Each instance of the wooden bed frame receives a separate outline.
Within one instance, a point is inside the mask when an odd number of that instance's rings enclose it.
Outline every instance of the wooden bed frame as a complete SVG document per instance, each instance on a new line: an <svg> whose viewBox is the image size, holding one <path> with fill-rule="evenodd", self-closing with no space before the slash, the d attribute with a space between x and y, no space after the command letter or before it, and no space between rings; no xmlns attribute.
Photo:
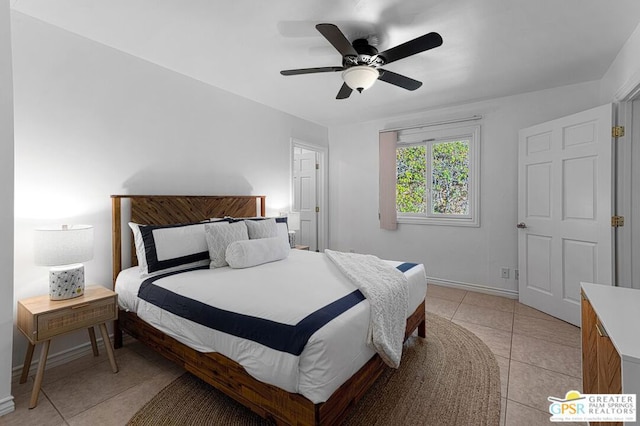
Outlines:
<svg viewBox="0 0 640 426"><path fill-rule="evenodd" d="M386 367L381 358L377 354L331 395L327 402L315 404L300 394L289 393L277 387L259 381L248 374L241 365L218 353L202 353L190 348L156 329L140 319L133 313L120 310L114 329L116 349L122 346L122 330L139 340L261 416L279 425L333 425L343 419L349 408L355 404L373 384ZM112 195L112 218L113 284L122 268L122 238L123 232L122 213L123 209L121 201L125 199L130 202L131 222L158 225L198 222L209 218L229 216L240 217L265 216L265 196L170 196ZM405 339L417 329L419 336L426 337L424 300L407 321ZM136 265L137 261L132 240L131 264Z"/></svg>

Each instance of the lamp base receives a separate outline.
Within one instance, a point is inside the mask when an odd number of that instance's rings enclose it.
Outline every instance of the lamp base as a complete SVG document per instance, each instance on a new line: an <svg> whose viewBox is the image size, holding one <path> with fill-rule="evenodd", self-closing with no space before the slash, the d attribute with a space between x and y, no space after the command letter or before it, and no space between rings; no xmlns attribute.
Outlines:
<svg viewBox="0 0 640 426"><path fill-rule="evenodd" d="M294 248L296 244L296 231L289 231L288 234L290 246L290 248Z"/></svg>
<svg viewBox="0 0 640 426"><path fill-rule="evenodd" d="M84 278L84 266L81 264L76 264L59 267L50 268L49 276L50 290L49 294L51 300L62 300L69 299L81 296L84 294L85 281Z"/></svg>

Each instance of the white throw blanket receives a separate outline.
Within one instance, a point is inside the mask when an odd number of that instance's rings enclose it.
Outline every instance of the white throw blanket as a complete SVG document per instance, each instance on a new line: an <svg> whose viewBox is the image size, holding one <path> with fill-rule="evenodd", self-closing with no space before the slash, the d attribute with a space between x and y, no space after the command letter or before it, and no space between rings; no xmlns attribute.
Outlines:
<svg viewBox="0 0 640 426"><path fill-rule="evenodd" d="M403 273L396 268L384 262L376 256L325 250L325 253L334 263L359 289L368 300L371 307L370 322L367 343L373 346L386 364L394 368L399 368L405 331L408 306L408 286L407 279Z"/></svg>

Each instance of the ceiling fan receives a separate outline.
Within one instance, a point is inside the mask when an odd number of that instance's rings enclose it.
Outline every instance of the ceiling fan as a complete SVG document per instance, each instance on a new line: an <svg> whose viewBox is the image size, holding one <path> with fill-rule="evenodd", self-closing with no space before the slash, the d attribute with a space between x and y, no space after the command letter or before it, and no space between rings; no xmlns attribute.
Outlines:
<svg viewBox="0 0 640 426"><path fill-rule="evenodd" d="M345 99L349 97L354 89L361 92L371 87L377 79L412 91L418 89L423 83L400 74L379 68L390 63L424 51L438 47L444 42L438 33L432 32L419 37L384 51L380 52L365 39L357 39L350 43L346 37L336 25L327 23L316 24L316 29L324 36L343 57L342 66L337 66L284 70L280 72L283 76L341 71L344 82L335 99Z"/></svg>

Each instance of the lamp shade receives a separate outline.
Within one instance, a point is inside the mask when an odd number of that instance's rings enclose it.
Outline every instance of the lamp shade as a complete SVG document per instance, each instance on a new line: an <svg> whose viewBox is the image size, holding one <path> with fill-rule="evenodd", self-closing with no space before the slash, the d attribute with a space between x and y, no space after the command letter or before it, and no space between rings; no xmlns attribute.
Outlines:
<svg viewBox="0 0 640 426"><path fill-rule="evenodd" d="M35 234L35 264L43 266L54 266L67 265L84 262L93 258L93 227L88 225L65 225L58 227L49 227L36 229Z"/></svg>
<svg viewBox="0 0 640 426"><path fill-rule="evenodd" d="M288 226L290 231L296 231L300 230L300 213L298 212L289 212L287 215L287 220Z"/></svg>
<svg viewBox="0 0 640 426"><path fill-rule="evenodd" d="M345 83L352 89L361 92L371 87L379 77L379 71L376 69L369 66L360 65L348 68L342 73L342 77Z"/></svg>

